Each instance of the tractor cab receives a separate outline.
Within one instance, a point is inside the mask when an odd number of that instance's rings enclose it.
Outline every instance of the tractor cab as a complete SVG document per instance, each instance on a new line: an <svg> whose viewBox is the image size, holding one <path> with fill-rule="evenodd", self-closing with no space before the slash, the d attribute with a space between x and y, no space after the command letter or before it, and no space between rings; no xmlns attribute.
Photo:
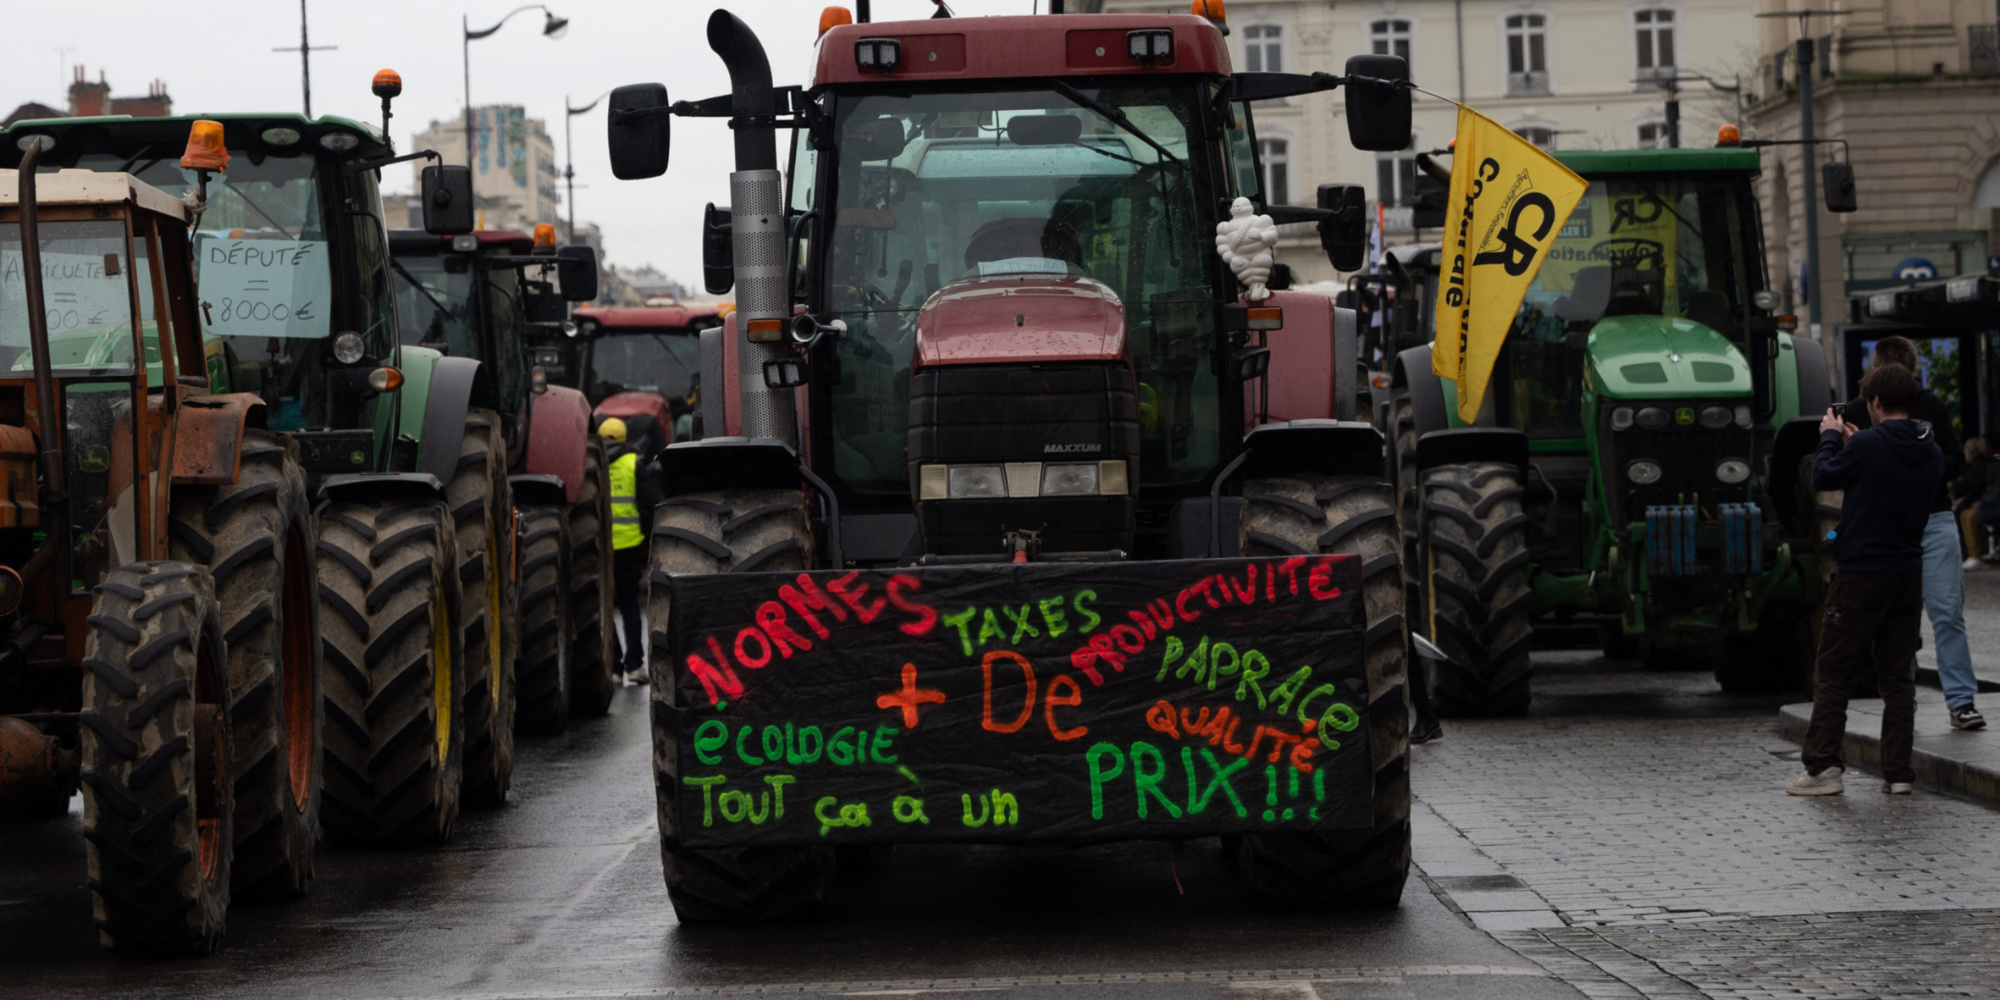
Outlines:
<svg viewBox="0 0 2000 1000"><path fill-rule="evenodd" d="M701 354L704 331L719 330L724 323L719 309L712 305L579 308L573 317L576 328L573 352L564 352L561 345L550 344L539 349L548 354L543 367L560 366L563 382L583 390L598 420L616 415L630 424L635 416L645 416L661 429L661 444L698 439L705 429L701 412Z"/></svg>
<svg viewBox="0 0 2000 1000"><path fill-rule="evenodd" d="M1270 387L1245 388L1264 375L1265 333L1281 325L1282 303L1253 331L1237 278L1216 251L1216 232L1240 197L1277 222L1318 222L1327 249L1362 245L1359 188L1328 184L1317 208L1266 204L1258 185L1252 102L1347 87L1350 130L1364 147L1407 144L1408 96L1393 87L1406 71L1394 57L1355 57L1348 76L1233 73L1221 31L1201 15L1072 16L834 25L822 36L810 89L778 92L794 130L784 216L790 245L780 299L740 293L723 367L738 369L752 400L727 400L729 434L788 436L793 406L805 405L803 451L848 516L878 518L879 559L900 557L914 534L924 552L959 558L1000 551L1001 538L1028 531L1047 552L1169 554L1176 505L1207 505L1218 471L1244 450L1245 429L1264 422ZM733 219L712 207L703 245L711 293L732 286ZM614 156L624 157L620 119L650 113L634 101L665 100L639 86L614 99ZM813 388L796 402L775 397L804 382ZM635 177L649 166L632 159L618 173Z"/></svg>

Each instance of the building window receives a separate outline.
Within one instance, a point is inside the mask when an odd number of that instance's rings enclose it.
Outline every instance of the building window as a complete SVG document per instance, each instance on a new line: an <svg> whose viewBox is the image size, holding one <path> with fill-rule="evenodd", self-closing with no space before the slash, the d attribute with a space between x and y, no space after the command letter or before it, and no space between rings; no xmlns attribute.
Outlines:
<svg viewBox="0 0 2000 1000"><path fill-rule="evenodd" d="M1534 145L1544 150L1553 151L1556 147L1556 130L1550 127L1530 125L1518 127L1513 129L1516 133Z"/></svg>
<svg viewBox="0 0 2000 1000"><path fill-rule="evenodd" d="M1637 141L1636 148L1643 149L1664 148L1667 144L1667 129L1664 123L1656 122L1648 122L1637 125Z"/></svg>
<svg viewBox="0 0 2000 1000"><path fill-rule="evenodd" d="M1674 11L1661 9L1646 9L1635 12L1635 24L1638 78L1642 80L1670 78L1675 75L1676 63L1674 37Z"/></svg>
<svg viewBox="0 0 2000 1000"><path fill-rule="evenodd" d="M1282 39L1282 27L1278 25L1261 24L1248 26L1244 29L1246 70L1253 72L1283 72Z"/></svg>
<svg viewBox="0 0 2000 1000"><path fill-rule="evenodd" d="M1416 177L1414 157L1406 152L1399 154L1387 154L1377 158L1377 200L1387 207L1408 207L1415 196Z"/></svg>
<svg viewBox="0 0 2000 1000"><path fill-rule="evenodd" d="M1394 55L1404 59L1407 65L1411 59L1410 22L1406 20L1384 20L1371 23L1372 54Z"/></svg>
<svg viewBox="0 0 2000 1000"><path fill-rule="evenodd" d="M1262 187L1265 205L1281 205L1290 204L1289 194L1288 141L1281 139L1260 139L1258 145L1263 172Z"/></svg>
<svg viewBox="0 0 2000 1000"><path fill-rule="evenodd" d="M1546 62L1546 17L1538 14L1518 14L1506 17L1504 21L1508 64L1508 94L1512 96L1548 93Z"/></svg>

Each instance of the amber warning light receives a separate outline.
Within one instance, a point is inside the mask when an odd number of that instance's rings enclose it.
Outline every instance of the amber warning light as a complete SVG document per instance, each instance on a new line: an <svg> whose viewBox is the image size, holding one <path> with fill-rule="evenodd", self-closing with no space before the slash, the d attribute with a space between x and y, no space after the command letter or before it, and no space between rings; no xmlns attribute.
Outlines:
<svg viewBox="0 0 2000 1000"><path fill-rule="evenodd" d="M372 91L375 96L384 99L392 99L400 96L402 89L402 82L399 74L392 69L385 68L375 74L372 81Z"/></svg>
<svg viewBox="0 0 2000 1000"><path fill-rule="evenodd" d="M848 25L853 23L852 14L847 8L838 6L829 6L824 8L820 16L819 27L819 35L823 35L828 31L835 27Z"/></svg>
<svg viewBox="0 0 2000 1000"><path fill-rule="evenodd" d="M533 245L536 253L553 252L556 246L556 238L555 227L547 222L535 226L533 233Z"/></svg>
<svg viewBox="0 0 2000 1000"><path fill-rule="evenodd" d="M221 171L226 170L230 157L225 145L222 123L212 120L196 120L191 126L188 142L179 166L188 169Z"/></svg>
<svg viewBox="0 0 2000 1000"><path fill-rule="evenodd" d="M1731 147L1739 145L1741 141L1740 130L1735 124L1725 123L1718 128L1717 147Z"/></svg>

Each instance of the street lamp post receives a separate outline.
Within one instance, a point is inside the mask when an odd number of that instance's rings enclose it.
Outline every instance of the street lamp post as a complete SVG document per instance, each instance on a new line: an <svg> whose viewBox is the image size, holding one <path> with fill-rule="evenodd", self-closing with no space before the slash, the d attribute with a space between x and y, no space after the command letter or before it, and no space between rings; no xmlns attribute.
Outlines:
<svg viewBox="0 0 2000 1000"><path fill-rule="evenodd" d="M559 39L567 30L568 20L555 15L543 4L528 4L509 12L491 27L480 31L469 29L469 19L462 15L462 64L464 81L465 115L464 124L467 147L466 153L468 169L476 181L474 165L474 147L475 135L474 114L470 99L469 66L469 41L486 38L497 32L512 17L527 10L540 9L545 15L544 37Z"/></svg>
<svg viewBox="0 0 2000 1000"><path fill-rule="evenodd" d="M566 95L565 100L566 117L565 122L565 142L567 162L564 175L567 187L569 243L574 244L576 240L575 220L573 139L571 126L574 116L590 112L606 95L601 93L588 104L580 108L571 106Z"/></svg>

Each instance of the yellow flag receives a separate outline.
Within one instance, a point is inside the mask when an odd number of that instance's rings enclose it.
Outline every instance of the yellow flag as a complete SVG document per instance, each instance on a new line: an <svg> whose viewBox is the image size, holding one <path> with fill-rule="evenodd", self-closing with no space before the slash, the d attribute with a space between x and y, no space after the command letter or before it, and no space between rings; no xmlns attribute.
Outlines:
<svg viewBox="0 0 2000 1000"><path fill-rule="evenodd" d="M1458 417L1468 425L1476 419L1495 362L1527 288L1544 261L1545 254L1587 188L1587 182L1523 138L1467 106L1460 105L1453 156L1433 357L1434 374L1456 381Z"/></svg>

